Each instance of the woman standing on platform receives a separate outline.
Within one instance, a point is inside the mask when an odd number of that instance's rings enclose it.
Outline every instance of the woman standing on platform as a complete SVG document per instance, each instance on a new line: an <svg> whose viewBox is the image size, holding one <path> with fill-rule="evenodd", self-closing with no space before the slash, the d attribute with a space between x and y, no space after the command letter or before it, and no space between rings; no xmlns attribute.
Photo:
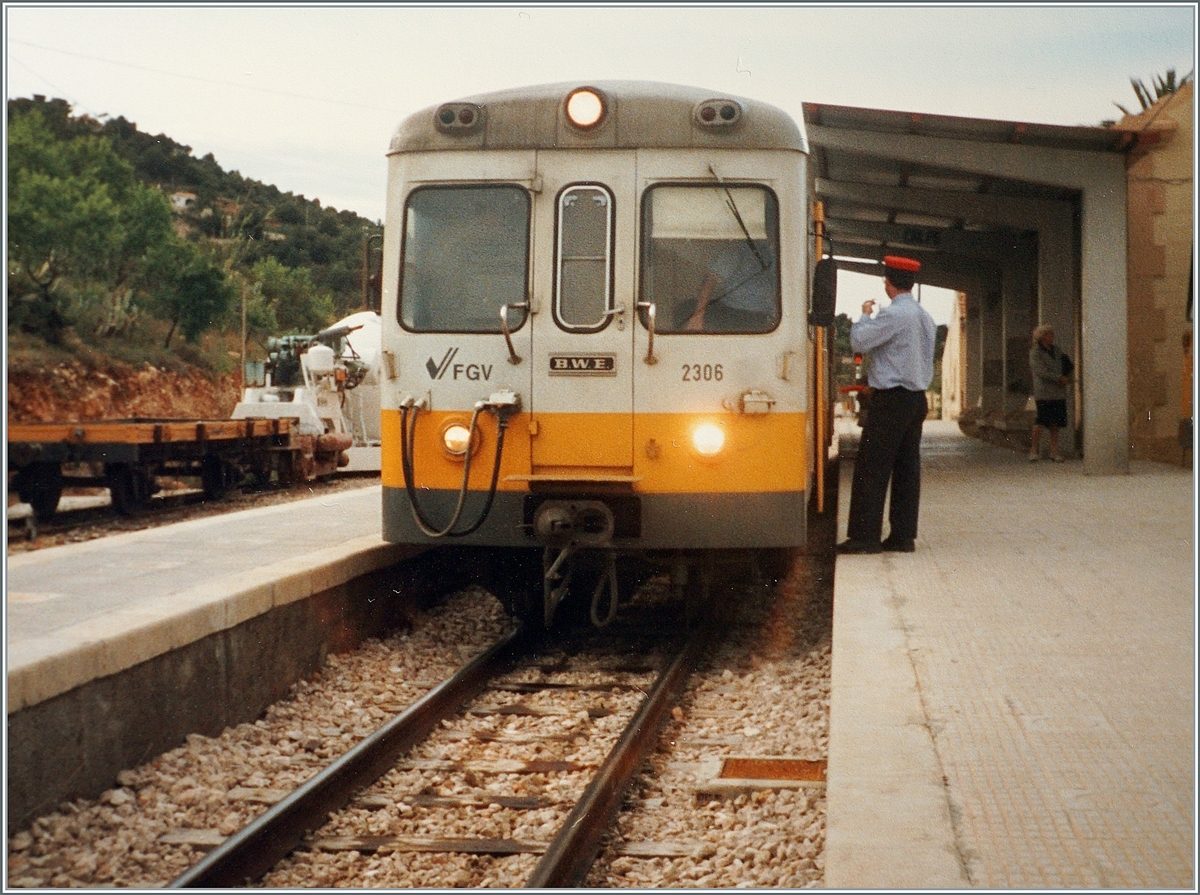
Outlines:
<svg viewBox="0 0 1200 895"><path fill-rule="evenodd" d="M1030 364L1033 380L1033 395L1036 406L1036 417L1031 433L1030 463L1040 459L1041 436L1043 429L1048 430L1051 455L1053 462L1062 462L1059 441L1059 429L1067 425L1066 399L1070 373L1073 367L1069 358L1054 346L1055 333L1052 327L1043 323L1033 331L1033 346L1030 351Z"/></svg>

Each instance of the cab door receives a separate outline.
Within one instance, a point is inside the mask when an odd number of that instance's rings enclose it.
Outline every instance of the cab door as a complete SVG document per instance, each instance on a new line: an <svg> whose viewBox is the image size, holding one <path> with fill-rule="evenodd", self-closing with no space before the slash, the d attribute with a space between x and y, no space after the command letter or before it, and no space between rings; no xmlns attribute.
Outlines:
<svg viewBox="0 0 1200 895"><path fill-rule="evenodd" d="M538 171L542 188L536 199L535 280L536 313L532 319L532 397L531 444L534 479L591 480L630 474L633 461L633 364L635 193L635 153L608 151L539 152Z"/></svg>

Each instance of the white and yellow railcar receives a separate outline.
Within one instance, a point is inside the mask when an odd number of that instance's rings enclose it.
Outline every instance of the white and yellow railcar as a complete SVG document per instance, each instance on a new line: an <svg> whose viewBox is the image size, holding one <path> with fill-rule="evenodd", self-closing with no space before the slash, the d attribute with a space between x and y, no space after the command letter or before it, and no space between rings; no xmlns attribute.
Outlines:
<svg viewBox="0 0 1200 895"><path fill-rule="evenodd" d="M586 554L603 556L596 595L615 587L612 558L631 555L678 561L703 551L789 548L806 540L806 501L815 479L814 333L831 318L831 292L825 291L811 318L808 299L816 265L807 139L792 117L765 103L678 86L632 82L536 86L476 96L416 112L398 127L390 146L383 280L382 482L385 539L412 544L451 542L537 552L543 561L547 621L572 561Z"/></svg>

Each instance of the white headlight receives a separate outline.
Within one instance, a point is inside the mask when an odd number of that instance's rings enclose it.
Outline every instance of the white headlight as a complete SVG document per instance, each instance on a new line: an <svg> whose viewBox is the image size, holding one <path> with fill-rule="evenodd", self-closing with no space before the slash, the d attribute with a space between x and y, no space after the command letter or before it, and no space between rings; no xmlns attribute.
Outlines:
<svg viewBox="0 0 1200 895"><path fill-rule="evenodd" d="M586 88L582 88L573 92L568 98L566 106L567 115L575 126L584 129L590 128L598 123L604 115L605 110L602 98L595 92Z"/></svg>
<svg viewBox="0 0 1200 895"><path fill-rule="evenodd" d="M466 426L459 424L452 424L443 431L443 441L447 451L455 455L465 455L470 439L470 431Z"/></svg>
<svg viewBox="0 0 1200 895"><path fill-rule="evenodd" d="M713 423L702 423L693 430L692 436L693 444L697 452L704 456L714 456L722 450L725 442L725 434L722 428Z"/></svg>

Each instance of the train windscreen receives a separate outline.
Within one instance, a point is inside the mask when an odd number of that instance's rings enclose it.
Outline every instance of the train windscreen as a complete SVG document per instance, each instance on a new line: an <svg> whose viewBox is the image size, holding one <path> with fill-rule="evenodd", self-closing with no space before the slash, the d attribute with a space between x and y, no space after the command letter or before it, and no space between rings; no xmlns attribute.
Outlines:
<svg viewBox="0 0 1200 895"><path fill-rule="evenodd" d="M399 306L400 322L407 329L419 332L500 333L499 310L504 305L515 305L527 301L528 283L530 207L528 192L519 186L481 186L425 187L413 191L406 202ZM508 315L509 327L517 329L524 324L524 311L514 310Z"/></svg>
<svg viewBox="0 0 1200 895"><path fill-rule="evenodd" d="M643 198L642 259L642 301L656 305L656 330L663 333L765 333L777 328L781 316L777 200L771 191L760 186L688 185L658 185L648 190Z"/></svg>

